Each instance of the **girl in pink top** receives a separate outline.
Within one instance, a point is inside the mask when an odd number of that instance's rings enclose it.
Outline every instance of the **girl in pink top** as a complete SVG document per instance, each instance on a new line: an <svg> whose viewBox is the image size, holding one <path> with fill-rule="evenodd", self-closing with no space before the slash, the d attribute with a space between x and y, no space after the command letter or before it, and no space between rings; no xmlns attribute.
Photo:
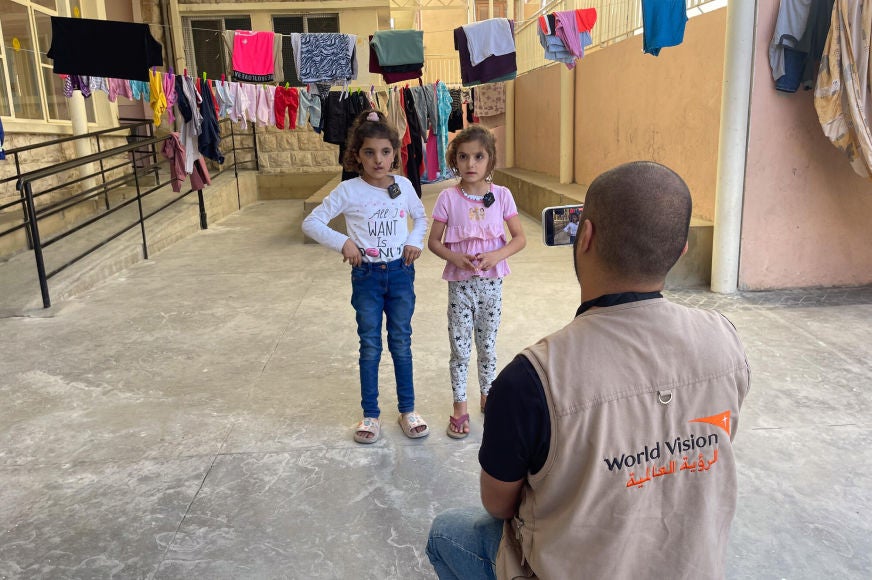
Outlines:
<svg viewBox="0 0 872 580"><path fill-rule="evenodd" d="M433 222L428 241L429 250L447 261L442 278L448 281L448 326L451 351L449 366L454 399L453 412L449 419L447 435L460 440L469 434L466 387L473 334L476 346L482 413L496 370L496 334L500 323L502 300L502 278L510 272L506 259L525 247L526 240L512 193L506 188L492 184L492 174L496 161L495 139L490 131L479 125L471 125L456 135L447 150L446 159L448 165L460 178L459 184L440 193L433 212ZM504 221L507 225L512 240L506 241Z"/></svg>

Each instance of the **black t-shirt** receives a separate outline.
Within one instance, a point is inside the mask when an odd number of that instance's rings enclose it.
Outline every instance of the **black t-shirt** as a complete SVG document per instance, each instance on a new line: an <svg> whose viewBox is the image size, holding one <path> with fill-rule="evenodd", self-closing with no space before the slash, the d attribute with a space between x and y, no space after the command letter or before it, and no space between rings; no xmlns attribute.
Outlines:
<svg viewBox="0 0 872 580"><path fill-rule="evenodd" d="M550 418L543 386L539 377L529 360L523 355L518 355L497 376L488 395L483 438L479 453L479 462L483 470L496 479L506 482L514 482L540 470L546 461L550 443Z"/></svg>

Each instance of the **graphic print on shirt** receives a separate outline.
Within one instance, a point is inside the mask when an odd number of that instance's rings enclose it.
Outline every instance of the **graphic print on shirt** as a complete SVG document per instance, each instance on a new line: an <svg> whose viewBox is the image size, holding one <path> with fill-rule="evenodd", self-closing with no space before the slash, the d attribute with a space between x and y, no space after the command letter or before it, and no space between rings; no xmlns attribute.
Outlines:
<svg viewBox="0 0 872 580"><path fill-rule="evenodd" d="M383 207L369 215L367 221L367 229L370 239L375 239L375 247L365 248L360 248L361 254L386 261L392 261L402 257L404 247L402 244L394 246L388 246L388 239L396 237L401 220L406 221L406 213L404 209L393 207Z"/></svg>
<svg viewBox="0 0 872 580"><path fill-rule="evenodd" d="M609 472L627 470L629 477L625 484L626 489L641 489L648 483L665 476L699 474L709 472L718 461L719 434L716 432L703 435L691 432L686 435L680 434L665 440L645 445L643 449L603 458ZM706 423L722 429L729 438L731 431L731 412L728 410L714 415L690 419L688 423Z"/></svg>
<svg viewBox="0 0 872 580"><path fill-rule="evenodd" d="M485 207L480 207L476 208L472 206L469 210L469 217L470 221L481 221L485 219Z"/></svg>

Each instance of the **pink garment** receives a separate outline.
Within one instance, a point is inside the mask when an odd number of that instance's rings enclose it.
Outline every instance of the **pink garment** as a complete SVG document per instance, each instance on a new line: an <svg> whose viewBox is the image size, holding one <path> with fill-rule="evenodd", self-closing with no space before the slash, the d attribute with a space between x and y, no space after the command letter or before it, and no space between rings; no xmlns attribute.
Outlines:
<svg viewBox="0 0 872 580"><path fill-rule="evenodd" d="M175 119L173 111L173 108L178 99L175 86L175 74L166 73L163 77L163 88L167 103L167 117L169 122L173 123Z"/></svg>
<svg viewBox="0 0 872 580"><path fill-rule="evenodd" d="M426 173L428 181L437 181L439 171L438 138L435 129L430 131L429 137L426 143Z"/></svg>
<svg viewBox="0 0 872 580"><path fill-rule="evenodd" d="M256 85L256 119L257 125L262 127L267 125L269 122L269 111L272 107L268 100L269 96L264 85Z"/></svg>
<svg viewBox="0 0 872 580"><path fill-rule="evenodd" d="M575 10L570 11L559 11L555 12L556 26L556 36L562 40L565 46L575 57L582 58L584 55L584 50L580 40L578 27Z"/></svg>
<svg viewBox="0 0 872 580"><path fill-rule="evenodd" d="M174 192L180 192L186 176L185 166L186 156L185 149L177 132L172 132L164 142L162 153L170 162L171 186ZM211 183L211 179L203 159L201 157L194 161L193 171L190 175L191 190L201 190Z"/></svg>
<svg viewBox="0 0 872 580"><path fill-rule="evenodd" d="M274 33L265 31L243 31L235 30L232 58L233 72L257 76L274 74Z"/></svg>
<svg viewBox="0 0 872 580"><path fill-rule="evenodd" d="M267 94L267 102L269 106L269 111L268 126L276 126L276 114L274 108L276 92L277 92L277 87L273 85L265 85L265 91Z"/></svg>
<svg viewBox="0 0 872 580"><path fill-rule="evenodd" d="M132 91L128 80L122 79L108 78L108 100L111 102L116 102L118 95L131 99L133 98Z"/></svg>
<svg viewBox="0 0 872 580"><path fill-rule="evenodd" d="M510 190L506 187L491 185L491 189L496 201L486 209L482 201L473 201L464 196L458 186L443 190L439 195L432 214L434 220L446 224L443 243L452 251L473 255L493 251L506 245L504 222L519 214ZM510 270L507 261L503 260L490 270L482 271L473 271L461 269L447 261L442 278L448 281L461 281L476 276L487 278L500 278L509 274Z"/></svg>

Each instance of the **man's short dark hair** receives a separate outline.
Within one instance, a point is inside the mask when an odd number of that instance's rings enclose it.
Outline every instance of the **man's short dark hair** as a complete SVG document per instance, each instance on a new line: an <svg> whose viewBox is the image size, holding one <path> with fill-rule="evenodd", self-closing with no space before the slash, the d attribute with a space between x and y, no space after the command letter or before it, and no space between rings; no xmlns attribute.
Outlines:
<svg viewBox="0 0 872 580"><path fill-rule="evenodd" d="M586 195L582 219L589 219L594 227L596 252L609 270L623 278L644 281L663 280L679 258L687 240L692 207L692 201L688 187L681 177L669 168L653 162L634 162L619 166L602 174L592 182Z"/></svg>

